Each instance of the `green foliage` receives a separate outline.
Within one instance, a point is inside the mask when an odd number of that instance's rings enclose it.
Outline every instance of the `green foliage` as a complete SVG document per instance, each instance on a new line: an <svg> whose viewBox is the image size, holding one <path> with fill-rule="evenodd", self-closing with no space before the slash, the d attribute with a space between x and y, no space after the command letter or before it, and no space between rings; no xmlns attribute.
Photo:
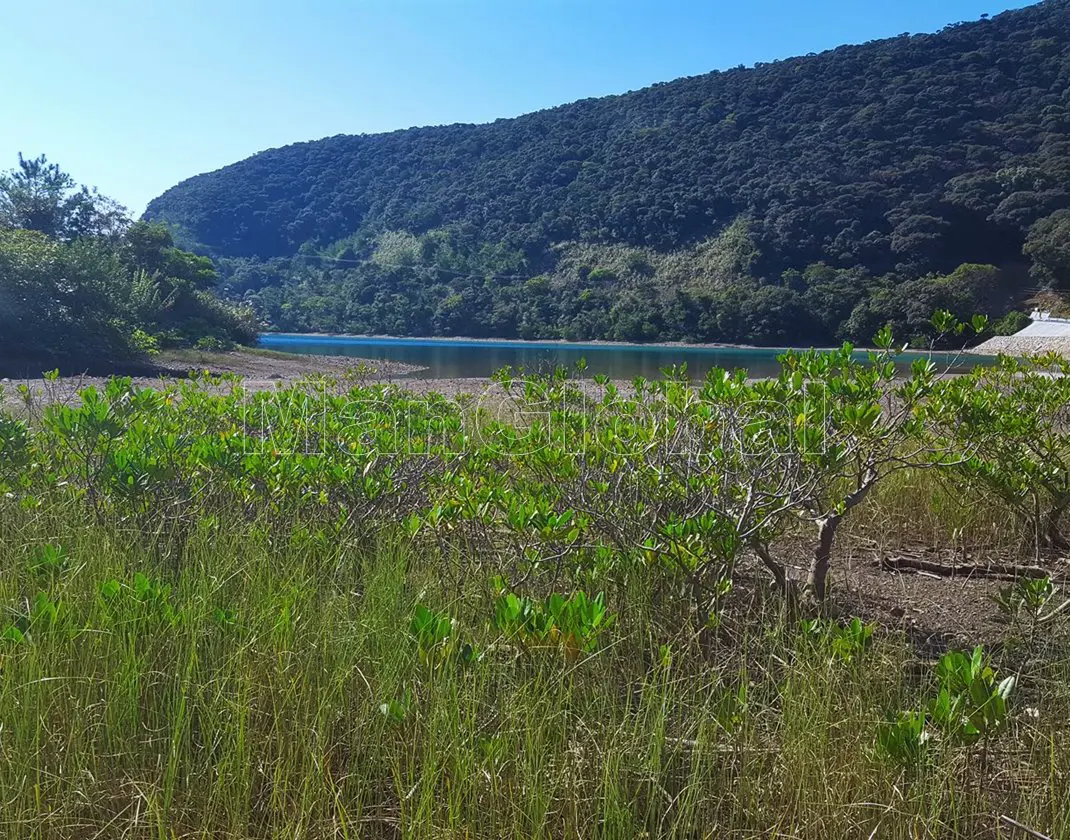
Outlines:
<svg viewBox="0 0 1070 840"><path fill-rule="evenodd" d="M924 711L902 711L888 716L878 727L877 738L877 750L883 757L905 767L917 767L922 760L930 737L925 727L926 717Z"/></svg>
<svg viewBox="0 0 1070 840"><path fill-rule="evenodd" d="M1017 618L1023 611L1034 617L1038 617L1044 609L1055 596L1058 589L1049 577L1031 578L1020 580L1001 590L993 597L1002 613L1009 618Z"/></svg>
<svg viewBox="0 0 1070 840"><path fill-rule="evenodd" d="M37 592L31 604L28 625L31 632L35 635L53 630L60 624L63 605L44 592Z"/></svg>
<svg viewBox="0 0 1070 840"><path fill-rule="evenodd" d="M138 632L139 623L146 622L149 626L174 627L181 623L183 615L172 603L172 584L136 571L127 585L115 579L109 579L100 585L100 594L108 611L117 620L131 621L131 632Z"/></svg>
<svg viewBox="0 0 1070 840"><path fill-rule="evenodd" d="M21 614L0 633L0 640L15 644L26 642L37 642L49 634L60 630L65 626L68 612L67 606L61 599L39 590L26 604L25 612Z"/></svg>
<svg viewBox="0 0 1070 840"><path fill-rule="evenodd" d="M1070 403L1070 368L1063 359L1054 357L1019 359L1003 358L997 365L977 367L970 375L947 381L927 405L926 413L934 429L943 435L948 448L962 453L951 472L963 487L980 487L1014 509L1022 519L1024 537L1058 547L1067 543L1061 532L1061 517L1070 504L1070 433L1064 412Z"/></svg>
<svg viewBox="0 0 1070 840"><path fill-rule="evenodd" d="M410 626L410 631L415 639L421 660L426 664L431 664L446 657L451 649L450 642L453 636L454 624L449 615L435 612L422 605L417 605Z"/></svg>
<svg viewBox="0 0 1070 840"><path fill-rule="evenodd" d="M400 698L388 700L379 706L379 711L382 716L392 723L398 724L405 720L412 705L412 695L410 690L406 689Z"/></svg>
<svg viewBox="0 0 1070 840"><path fill-rule="evenodd" d="M56 575L60 573L67 567L69 560L65 549L61 546L46 544L35 549L28 564L31 571L37 575Z"/></svg>
<svg viewBox="0 0 1070 840"><path fill-rule="evenodd" d="M0 412L0 491L17 484L28 461L30 433L25 423Z"/></svg>
<svg viewBox="0 0 1070 840"><path fill-rule="evenodd" d="M0 641L12 644L17 644L25 641L25 634L16 624L12 624L5 627L0 634Z"/></svg>
<svg viewBox="0 0 1070 840"><path fill-rule="evenodd" d="M175 247L170 232L162 225L138 221L127 230L121 244L121 257L133 279L132 312L147 331L167 344L192 345L205 350L230 349L233 343L252 343L256 337L255 324L246 310L225 305L210 293L220 281L211 259Z"/></svg>
<svg viewBox="0 0 1070 840"><path fill-rule="evenodd" d="M457 622L446 613L439 613L418 603L410 623L410 633L415 641L420 661L432 670L449 661L453 661L464 667L476 665L482 658L482 654L471 642L462 642L457 631ZM394 718L395 706L390 706L390 713L384 712L388 717Z"/></svg>
<svg viewBox="0 0 1070 840"><path fill-rule="evenodd" d="M1030 228L1024 251L1034 262L1033 273L1036 278L1050 288L1065 290L1070 288L1070 208L1064 208L1037 222Z"/></svg>
<svg viewBox="0 0 1070 840"><path fill-rule="evenodd" d="M206 336L197 340L194 344L194 349L211 352L222 352L234 349L233 345L213 336Z"/></svg>
<svg viewBox="0 0 1070 840"><path fill-rule="evenodd" d="M528 639L542 640L547 636L552 625L552 617L543 609L541 604L533 599L519 596L511 592L505 592L496 599L494 610L493 624L506 638L523 640Z"/></svg>
<svg viewBox="0 0 1070 840"><path fill-rule="evenodd" d="M110 246L95 241L57 242L36 231L0 229L0 352L9 359L87 356L106 359L122 357L129 353L123 322L123 293L122 272Z"/></svg>
<svg viewBox="0 0 1070 840"><path fill-rule="evenodd" d="M950 745L971 745L982 739L987 743L1004 728L1008 720L1008 703L1016 685L1016 677L1012 676L1000 680L986 658L983 648L978 646L969 654L954 649L943 655L936 665L937 693L925 703L923 710L888 714L877 730L877 752L886 759L905 767L918 768L926 756L932 739L925 723L931 723L944 737Z"/></svg>
<svg viewBox="0 0 1070 840"><path fill-rule="evenodd" d="M929 358L917 357L903 374L895 363L898 355L891 329L885 326L872 340L879 349L858 360L850 343L835 351L786 352L781 358L781 373L774 379L752 384L750 390L760 409L753 420L745 413L741 419L752 436L747 449L753 455L763 451L765 463L761 471L770 485L766 502L772 510L785 509L812 522L816 530L805 588L817 601L825 600L827 575L833 556L836 535L845 520L890 476L907 468L919 468L946 457L950 446L932 438L921 419L943 386L936 366ZM782 586L786 584L783 566L774 559L768 544L780 533L775 520L751 532L748 539ZM935 327L939 333L965 330L946 310L935 315Z"/></svg>
<svg viewBox="0 0 1070 840"><path fill-rule="evenodd" d="M562 370L543 376L498 375L503 403L496 412L382 385L342 388L322 381L265 393L209 394L221 382L191 381L159 391L119 379L82 390L78 402L46 406L32 442L20 425L4 425L22 438L15 465L33 458L49 467L40 475L62 480L100 516L121 515L164 542L182 544L182 524L169 535L154 513L162 508L183 510L188 518L223 498L255 511L261 506L314 521L363 518L402 527L412 540L446 541L460 556L490 544L500 556L496 569L516 581L558 581L529 605L515 592L511 620L543 636L553 630L569 650L584 651L607 619L603 598L590 596L581 575L641 567L667 579L675 598L690 604L697 628L716 630L738 560L750 550L758 554L783 590L791 588L775 545L802 520L813 527L811 589L817 601L824 601L836 530L876 486L901 469L932 467L936 447L922 421L926 404L942 388L933 365L921 358L902 377L888 331L878 339L889 349L859 359L849 346L827 353L788 353L777 378L751 383L743 372L713 371L699 384L678 369L655 381L636 380L629 395L604 379L593 394ZM51 489L48 481L18 488L26 496ZM568 585L557 601L540 600ZM13 465L23 485L30 476Z"/></svg>
<svg viewBox="0 0 1070 840"><path fill-rule="evenodd" d="M811 619L804 622L803 629L806 634L819 644L825 647L837 658L846 663L856 662L862 658L871 643L875 625L862 622L858 617L854 617L844 625L827 619Z"/></svg>
<svg viewBox="0 0 1070 840"><path fill-rule="evenodd" d="M126 786L136 778L145 826L155 836L335 836L351 832L377 836L559 837L723 834L852 837L983 836L994 813L1012 812L1055 837L1069 824L1066 663L1059 645L989 662L981 652L945 656L932 681L915 676L916 652L902 634L855 619L799 622L739 561L753 550L807 542L818 497L825 515L847 510L860 453L934 454L927 404L952 386L923 363L896 380L893 335L879 338L888 349L856 367L850 351L785 356L782 374L763 383L721 370L695 383L680 369L621 388L605 378L577 384L563 369L539 377L500 372L493 405L380 386L317 380L252 394L211 376L146 389L120 378L10 428L21 452L10 488L0 494L0 777L6 820L47 839L105 832L133 817ZM909 495L919 496L921 469L949 475L956 461L940 457L902 474ZM1043 713L1014 715L1012 685L996 670L1022 673L1021 697ZM908 403L916 423L893 414Z"/></svg>
<svg viewBox="0 0 1070 840"><path fill-rule="evenodd" d="M70 177L43 158L28 162L20 157L20 168L0 177L0 353L16 364L55 361L104 364L154 354L161 342L183 344L206 338L222 343L255 341L256 323L249 311L222 303L210 291L219 281L210 259L175 248L165 227L144 222L130 223L121 208L84 187L76 191Z"/></svg>
<svg viewBox="0 0 1070 840"><path fill-rule="evenodd" d="M809 56L686 78L619 96L590 100L484 125L429 127L378 135L343 136L272 150L177 185L150 203L146 216L181 228L186 242L218 257L231 295L252 304L278 330L577 339L745 341L764 344L862 342L889 321L906 341L926 342L928 316L939 306L964 317L978 310L1000 317L1036 283L1064 284L1070 118L1062 91L1070 14L1061 2L1048 2L929 35L906 35ZM963 264L996 266L999 288L954 276ZM1026 240L1038 281L1021 276Z"/></svg>
<svg viewBox="0 0 1070 840"><path fill-rule="evenodd" d="M1063 598L1057 605L1059 588L1049 576L1019 579L1012 584L1000 590L992 597L1002 615L1014 628L1024 624L1028 634L1027 640L1032 647L1040 639L1050 640L1054 634L1054 621L1070 608L1070 599ZM1041 630L1049 631L1042 635Z"/></svg>
<svg viewBox="0 0 1070 840"><path fill-rule="evenodd" d="M130 341L131 349L140 355L151 357L159 354L159 344L158 339L138 327L131 334Z"/></svg>
<svg viewBox="0 0 1070 840"><path fill-rule="evenodd" d="M1018 311L1011 311L993 323L992 328L994 335L1001 336L1010 336L1019 332L1030 324L1031 320L1026 313Z"/></svg>
<svg viewBox="0 0 1070 840"><path fill-rule="evenodd" d="M614 617L606 611L604 592L590 597L580 589L567 597L554 593L541 600L517 596L514 592L504 591L498 595L494 607L493 626L510 640L525 646L560 646L568 659L574 659L582 652L590 652L595 649L599 635L611 625Z"/></svg>
<svg viewBox="0 0 1070 840"><path fill-rule="evenodd" d="M113 237L122 233L129 223L123 207L86 186L79 187L73 178L43 156L29 160L20 155L18 168L0 175L0 228L19 229L38 232L51 239L67 241L85 237Z"/></svg>
<svg viewBox="0 0 1070 840"><path fill-rule="evenodd" d="M959 651L952 651L941 657L936 670L939 686L938 694L927 704L930 719L951 738L966 743L972 743L982 738L986 739L997 733L1007 722L1007 702L1015 687L1016 677L1010 676L998 682L996 674L987 661L982 647L976 647L970 655Z"/></svg>

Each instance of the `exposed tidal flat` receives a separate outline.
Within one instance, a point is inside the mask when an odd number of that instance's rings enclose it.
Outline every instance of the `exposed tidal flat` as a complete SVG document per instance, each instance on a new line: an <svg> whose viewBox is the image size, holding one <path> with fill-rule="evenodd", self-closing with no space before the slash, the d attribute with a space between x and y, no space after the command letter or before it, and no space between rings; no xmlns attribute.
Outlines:
<svg viewBox="0 0 1070 840"><path fill-rule="evenodd" d="M232 351L218 352L183 349L163 351L150 362L135 366L93 367L82 373L75 362L60 368L60 377L48 382L44 375L50 363L44 362L9 365L0 384L4 386L0 398L0 408L15 406L25 400L18 392L20 385L27 387L35 397L50 402L65 402L75 399L79 390L88 386L103 387L112 375L127 375L137 387L156 387L164 383L188 378L191 374L240 379L243 387L249 391L271 390L286 387L307 377L322 376L336 379L358 374L362 381L380 381L411 375L421 370L417 366L386 360L357 359L324 355L284 353L260 348L240 348Z"/></svg>

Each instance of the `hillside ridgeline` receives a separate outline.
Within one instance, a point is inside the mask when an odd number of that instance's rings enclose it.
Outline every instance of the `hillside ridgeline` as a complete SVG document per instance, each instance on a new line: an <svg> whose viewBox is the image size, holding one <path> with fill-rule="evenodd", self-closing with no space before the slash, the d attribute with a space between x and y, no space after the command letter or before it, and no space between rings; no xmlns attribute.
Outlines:
<svg viewBox="0 0 1070 840"><path fill-rule="evenodd" d="M379 135L341 136L275 149L179 184L149 204L146 217L171 224L180 243L218 258L229 296L247 301L276 329L338 332L630 340L671 339L768 343L868 340L886 322L906 337L923 338L928 315L941 306L964 316L977 309L998 317L1022 308L1036 291L1070 284L1070 3L1052 1L927 35L903 36L809 56L688 78L617 96L587 100L492 124L419 128ZM999 328L1012 332L1022 319L1014 315Z"/></svg>

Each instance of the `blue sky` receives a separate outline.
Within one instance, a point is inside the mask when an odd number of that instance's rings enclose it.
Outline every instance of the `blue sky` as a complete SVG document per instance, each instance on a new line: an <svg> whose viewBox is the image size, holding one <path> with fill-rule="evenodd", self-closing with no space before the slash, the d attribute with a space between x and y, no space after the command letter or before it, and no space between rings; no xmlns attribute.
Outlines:
<svg viewBox="0 0 1070 840"><path fill-rule="evenodd" d="M416 125L488 121L591 96L619 93L686 75L791 56L902 33L932 31L950 23L1027 5L989 0L744 0L303 0L94 0L0 0L0 30L6 34L0 56L0 170L15 165L17 152L46 154L73 174L140 213L147 201L183 178L223 166L267 148L342 133L379 132Z"/></svg>

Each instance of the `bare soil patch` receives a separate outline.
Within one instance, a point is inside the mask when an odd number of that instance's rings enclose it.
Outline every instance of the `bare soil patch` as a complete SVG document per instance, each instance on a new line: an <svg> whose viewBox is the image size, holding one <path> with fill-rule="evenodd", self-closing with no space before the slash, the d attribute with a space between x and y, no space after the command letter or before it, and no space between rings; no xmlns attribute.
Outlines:
<svg viewBox="0 0 1070 840"><path fill-rule="evenodd" d="M0 380L5 392L0 407L10 408L23 402L17 391L19 384L28 387L38 401L69 403L75 399L78 391L90 385L102 387L111 376L130 376L139 387L156 387L163 382L187 378L193 371L217 376L229 374L242 377L244 388L255 391L284 387L309 376L324 375L342 379L359 378L363 381L386 381L416 373L421 368L398 362L345 357L291 354L263 350L241 349L224 352L177 350L163 352L150 363L139 363L109 367L87 362L81 371L74 362L60 367L61 377L48 383L41 374L33 375L29 371L48 370L51 364L21 360L0 360L0 373L9 374Z"/></svg>

